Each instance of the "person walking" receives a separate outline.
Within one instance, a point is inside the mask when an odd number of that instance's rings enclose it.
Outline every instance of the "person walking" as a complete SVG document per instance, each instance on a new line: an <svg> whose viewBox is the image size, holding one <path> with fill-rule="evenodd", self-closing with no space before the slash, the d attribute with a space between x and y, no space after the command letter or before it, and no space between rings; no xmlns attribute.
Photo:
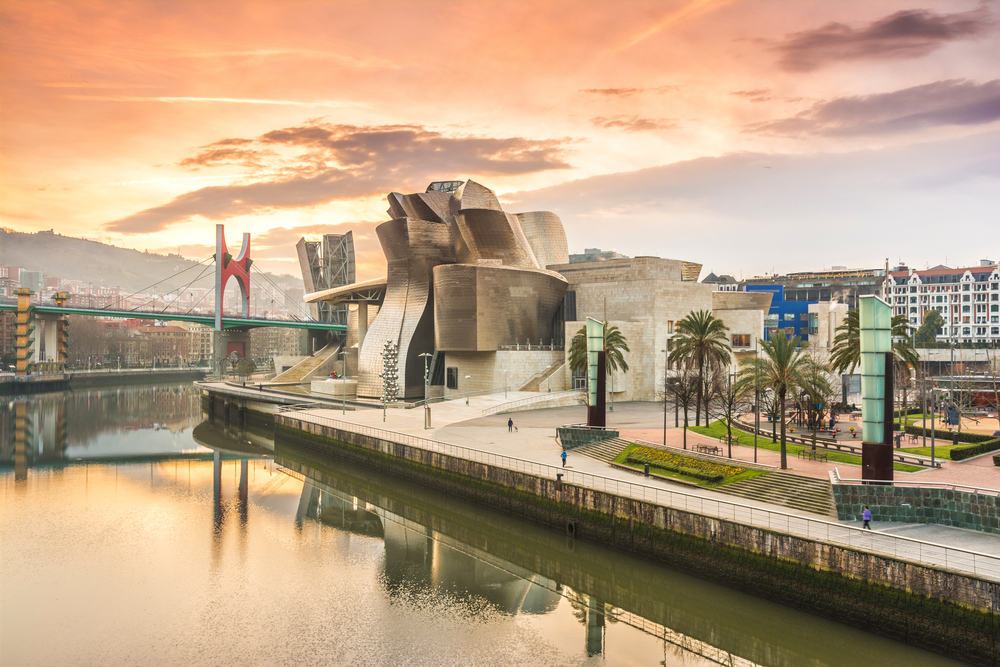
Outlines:
<svg viewBox="0 0 1000 667"><path fill-rule="evenodd" d="M513 422L512 418L509 418L508 423L508 431L511 432L513 431Z"/></svg>
<svg viewBox="0 0 1000 667"><path fill-rule="evenodd" d="M863 529L871 530L870 525L871 516L871 512L868 506L864 506L862 515L863 521Z"/></svg>
<svg viewBox="0 0 1000 667"><path fill-rule="evenodd" d="M567 455L566 451L562 451L560 455L562 463L562 467L566 466Z"/></svg>

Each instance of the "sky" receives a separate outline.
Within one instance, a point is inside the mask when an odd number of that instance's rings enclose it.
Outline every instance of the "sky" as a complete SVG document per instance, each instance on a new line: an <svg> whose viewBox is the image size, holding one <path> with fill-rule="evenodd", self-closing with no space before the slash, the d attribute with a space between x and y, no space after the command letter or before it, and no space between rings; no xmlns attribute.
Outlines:
<svg viewBox="0 0 1000 667"><path fill-rule="evenodd" d="M432 180L473 179L496 191L508 212L551 210L563 219L572 253L592 247L701 262L707 271L745 277L836 266L879 267L885 264L970 266L1000 253L1000 2L711 1L357 2L128 0L110 2L0 1L0 226L26 232L45 230L202 260L214 251L214 224L224 223L232 246L248 231L258 268L299 276L293 245L300 238L354 230L360 280L384 275L384 260L373 229L387 218L386 193L423 191Z"/></svg>

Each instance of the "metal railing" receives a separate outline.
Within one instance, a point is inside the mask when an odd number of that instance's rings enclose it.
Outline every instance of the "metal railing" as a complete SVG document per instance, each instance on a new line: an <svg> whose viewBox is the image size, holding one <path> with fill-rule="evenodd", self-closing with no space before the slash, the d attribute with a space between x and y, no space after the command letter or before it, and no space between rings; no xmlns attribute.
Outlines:
<svg viewBox="0 0 1000 667"><path fill-rule="evenodd" d="M451 394L425 399L412 403L407 403L404 407L410 408L413 407L422 407L426 404L434 404L454 400L501 393L508 389L502 386L493 388L455 394Z"/></svg>
<svg viewBox="0 0 1000 667"><path fill-rule="evenodd" d="M915 487L919 488L930 487L939 487L959 491L967 491L975 494L1000 496L1000 490L990 488L947 482L928 482L897 480L878 481L878 486L884 486ZM833 483L842 484L863 484L870 481L861 479L851 478L842 478L839 473L839 470L835 469L836 481Z"/></svg>
<svg viewBox="0 0 1000 667"><path fill-rule="evenodd" d="M371 437L548 479L561 479L567 483L680 510L786 534L872 552L925 564L959 570L1000 581L1000 556L994 555L863 529L859 527L762 508L677 490L665 489L517 458L500 454L432 440L407 434L304 413L294 415L297 419Z"/></svg>
<svg viewBox="0 0 1000 667"><path fill-rule="evenodd" d="M579 390L574 389L555 392L545 393L501 404L487 408L482 411L482 416L487 416L534 404L535 403L541 403L550 400L582 394Z"/></svg>

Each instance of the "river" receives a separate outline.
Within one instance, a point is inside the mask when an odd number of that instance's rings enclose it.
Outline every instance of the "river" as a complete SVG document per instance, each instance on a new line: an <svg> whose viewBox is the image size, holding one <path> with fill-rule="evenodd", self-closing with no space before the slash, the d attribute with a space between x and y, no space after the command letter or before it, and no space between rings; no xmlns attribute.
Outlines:
<svg viewBox="0 0 1000 667"><path fill-rule="evenodd" d="M952 660L555 533L423 489L333 461L316 460L258 434L230 432L202 421L199 390L187 383L5 398L0 411L0 665L615 665L909 666L956 665Z"/></svg>

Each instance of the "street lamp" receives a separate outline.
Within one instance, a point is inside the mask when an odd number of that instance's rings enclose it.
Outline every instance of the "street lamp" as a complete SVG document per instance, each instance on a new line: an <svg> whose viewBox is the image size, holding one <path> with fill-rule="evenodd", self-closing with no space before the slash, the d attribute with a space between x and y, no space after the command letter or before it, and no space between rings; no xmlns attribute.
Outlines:
<svg viewBox="0 0 1000 667"><path fill-rule="evenodd" d="M504 368L504 389L505 401L507 398L507 376L508 370Z"/></svg>
<svg viewBox="0 0 1000 667"><path fill-rule="evenodd" d="M342 415L346 415L346 363L348 351L346 349L342 349L338 355L343 357L343 370L341 379L342 387L342 394L343 398L342 403Z"/></svg>
<svg viewBox="0 0 1000 667"><path fill-rule="evenodd" d="M668 348L660 351L665 353L664 382L664 393L663 402L664 406L663 411L663 445L666 446L667 414L668 373L669 364L668 357ZM676 420L676 391L675 393L675 422Z"/></svg>
<svg viewBox="0 0 1000 667"><path fill-rule="evenodd" d="M424 381L424 402L425 420L424 429L426 430L430 428L429 421L429 407L427 402L428 398L429 374L429 360L433 355L427 352L419 354L418 356L424 359L425 366Z"/></svg>
<svg viewBox="0 0 1000 667"><path fill-rule="evenodd" d="M469 393L471 393L467 391L466 394L466 404L468 407L469 403ZM466 375L464 379L468 381L471 377L470 375ZM466 383L467 387L468 383Z"/></svg>

